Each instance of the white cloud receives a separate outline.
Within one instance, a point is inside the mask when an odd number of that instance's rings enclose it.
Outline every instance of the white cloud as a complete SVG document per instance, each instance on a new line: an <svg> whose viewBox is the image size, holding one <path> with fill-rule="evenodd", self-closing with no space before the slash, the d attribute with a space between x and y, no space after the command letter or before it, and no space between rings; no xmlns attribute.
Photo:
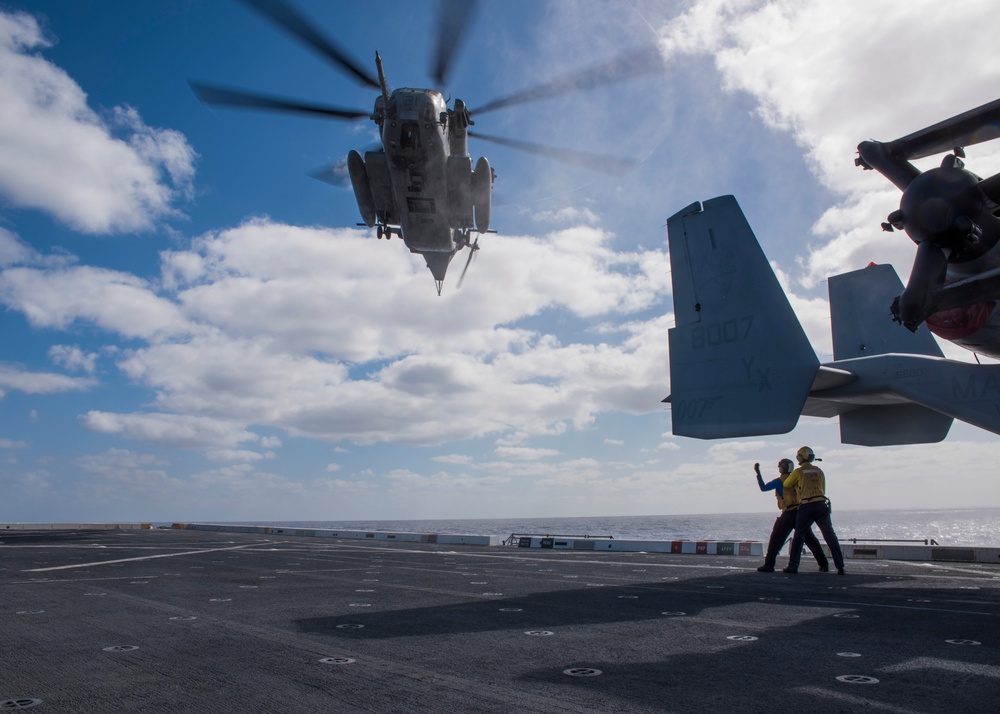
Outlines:
<svg viewBox="0 0 1000 714"><path fill-rule="evenodd" d="M153 413L119 414L96 411L91 411L80 418L84 426L96 432L110 434L122 434L130 438L170 447L186 449L211 450L226 446L234 446L249 441L255 441L258 437L238 426L215 419L172 414Z"/></svg>
<svg viewBox="0 0 1000 714"><path fill-rule="evenodd" d="M866 139L890 140L997 98L1000 64L980 61L971 72L968 53L941 39L943 27L962 27L961 47L990 47L994 39L990 19L996 12L990 0L972 0L952 6L928 0L901 3L890 0L845 0L834 4L820 0L776 0L766 3L726 0L702 0L662 29L662 45L666 54L711 54L728 90L748 93L756 103L758 115L768 124L788 134L799 150L804 151L816 176L839 200L815 225L816 242L810 247L801 278L807 288L833 274L863 267L870 261L894 263L905 282L913 256L913 244L902 234L883 235L878 223L898 205L899 193L880 176L853 166L857 144ZM969 167L983 175L1000 169L1000 148L981 144L970 151ZM934 166L940 158L924 162ZM863 28L857 20L867 18Z"/></svg>
<svg viewBox="0 0 1000 714"><path fill-rule="evenodd" d="M77 465L86 473L97 478L81 482L78 488L79 499L88 506L98 505L105 509L111 504L121 502L130 503L135 499L155 501L169 497L183 488L183 481L169 475L165 469L170 465L160 457L121 449L111 449L104 453L82 456L77 461Z"/></svg>
<svg viewBox="0 0 1000 714"><path fill-rule="evenodd" d="M9 266L23 264L29 262L32 258L34 251L14 234L0 227L0 268L5 268Z"/></svg>
<svg viewBox="0 0 1000 714"><path fill-rule="evenodd" d="M709 447L708 454L712 459L716 461L726 458L731 458L742 454L756 452L768 444L763 441L758 440L754 441L727 441L724 443L718 443Z"/></svg>
<svg viewBox="0 0 1000 714"><path fill-rule="evenodd" d="M89 389L97 383L93 378L73 377L54 373L30 371L10 364L0 363L0 396L8 389L16 390L29 394L49 394L70 391L79 391Z"/></svg>
<svg viewBox="0 0 1000 714"><path fill-rule="evenodd" d="M600 222L598 214L591 209L572 206L565 206L558 209L536 211L533 215L534 219L539 222L555 224L560 226L569 224L596 225Z"/></svg>
<svg viewBox="0 0 1000 714"><path fill-rule="evenodd" d="M127 273L88 266L77 266L58 269L15 267L0 272L0 302L23 313L32 324L40 327L64 329L77 320L88 321L124 337L152 339L158 335L178 335L188 328L176 305L159 297L145 280Z"/></svg>
<svg viewBox="0 0 1000 714"><path fill-rule="evenodd" d="M177 131L148 128L133 107L115 107L106 120L88 106L86 94L66 72L47 61L37 52L49 46L34 18L26 13L0 13L0 120L0 193L15 205L47 211L75 229L87 233L106 233L149 229L158 219L179 215L173 205L176 200L190 195L195 153Z"/></svg>
<svg viewBox="0 0 1000 714"><path fill-rule="evenodd" d="M266 330L295 349L315 351L357 363L413 353L444 352L457 349L469 353L516 349L531 337L525 331L505 326L546 309L565 309L582 317L608 313L625 314L650 307L663 297L669 281L663 251L623 253L608 248L612 235L592 228L563 229L541 239L515 236L484 240L477 261L481 270L470 274L461 290L440 299L434 292L428 270L397 243L373 243L368 231L292 227L261 219L197 239L192 250L163 253L163 285L177 291L177 298L191 319L216 325L232 335L253 334ZM447 282L446 289L454 290L454 282Z"/></svg>
<svg viewBox="0 0 1000 714"><path fill-rule="evenodd" d="M126 377L154 391L153 412L120 415L98 410L85 415L82 423L98 431L237 457L234 446L257 437L239 425L271 426L290 434L366 444L388 440L429 445L495 434L511 447L532 436L588 426L600 411L615 410L642 413L659 407L648 385L662 381L666 355L664 317L618 324L615 331L597 331L602 341L562 344L549 333L517 327L518 320L561 308L580 316L627 315L656 306L664 298L667 280L665 257L661 251L618 252L607 246L614 236L591 228L565 229L544 238L506 237L486 254L494 264L462 292L438 298L422 265L399 246L373 243L362 231L298 228L258 219L228 230L199 237L190 251L164 251L160 286L124 272L66 264L47 266L45 256L37 256L37 267L12 267L0 273L0 300L38 326L63 329L78 323L96 325L112 336L139 341L131 350L105 350ZM97 357L62 345L52 349L51 357L69 368L93 369Z"/></svg>
<svg viewBox="0 0 1000 714"><path fill-rule="evenodd" d="M814 221L813 231L778 236L776 269L821 357L830 338L827 305L816 289L827 275L874 260L909 265L913 247L902 235L884 236L877 226L899 197L883 179L852 166L855 145L869 136L888 139L993 98L997 68L980 62L978 74L961 72L969 56L939 41L941 12L953 15L967 45L990 47L993 9L973 2L943 9L924 2L695 1L663 32L664 48L708 90L687 95L689 74L663 92L615 86L604 98L579 95L579 111L567 113L564 102L539 103L534 126L566 144L569 123L579 122L581 142L636 156L665 141L658 172L623 178L597 197L565 190L583 179L544 167L513 189L554 191L521 211L557 231L486 235L461 292L454 287L465 254L458 254L440 299L419 256L409 254L400 241L376 242L368 230L297 227L262 218L211 231L161 254L161 270L155 278L88 264L61 253L47 255L0 228L0 303L39 330L82 332L107 342L102 348L72 345L84 338L60 336L49 357L62 368L90 374L114 364L142 405L101 406L79 418L89 430L168 448L190 449L222 462L178 485L169 474L185 470L132 451L117 450L76 462L105 489L120 481L147 498L174 494L172 518L197 495L197 512L298 516L331 512L421 515L420 508L467 514L657 512L745 511L758 495L751 465L800 446L783 438L713 445L664 435L667 358L669 267L663 250L640 250L639 244L663 245L661 215L696 199L714 175L770 186L802 155L827 192L827 210L799 209ZM192 193L194 155L182 134L145 126L137 110L124 106L98 111L71 78L42 58L45 42L29 17L0 14L0 96L12 99L0 106L0 191L15 206L40 208L84 232L139 230L171 216ZM623 445L597 431L603 415L613 411L643 415L656 425L628 439L644 462L607 461L574 458L572 444L559 438L574 429L594 430L593 444ZM362 445L389 442L426 445L480 439L425 458L403 448L359 466L365 449L328 446L344 463L298 462L297 449L272 452L296 436ZM554 22L562 31L541 44L553 68L610 52L618 33L606 32L595 47L580 44L573 27ZM40 394L88 387L93 381L0 365L0 387ZM828 449L829 474L839 479L870 470L871 450ZM584 14L573 4L545 6L553 20L594 22L588 14L618 12L597 1ZM889 465L884 504L919 466L905 457ZM800 197L794 190L774 195L766 211L779 228ZM763 123L785 155L753 154ZM841 496L845 507L864 505L875 493L869 484ZM56 479L42 471L15 475L39 493ZM798 428L835 444L836 422ZM687 113L708 118L721 109L718 126L681 127ZM854 25L858 16L878 17L877 30L859 38ZM992 148L981 146L969 166L989 172ZM693 145L703 161L672 161ZM490 462L477 450L490 443L497 445ZM621 230L609 215L630 213Z"/></svg>
<svg viewBox="0 0 1000 714"><path fill-rule="evenodd" d="M518 447L501 446L494 449L494 453L500 458L527 461L534 461L549 457L558 455L560 451L553 449L540 448Z"/></svg>
<svg viewBox="0 0 1000 714"><path fill-rule="evenodd" d="M302 482L272 473L254 470L249 464L235 464L196 474L190 480L196 488L202 489L221 505L230 498L242 503L253 503L264 512L271 510L268 505L277 499L292 498L300 498L310 493Z"/></svg>
<svg viewBox="0 0 1000 714"><path fill-rule="evenodd" d="M0 438L0 449L25 449L30 447L30 443L22 440L15 440Z"/></svg>
<svg viewBox="0 0 1000 714"><path fill-rule="evenodd" d="M95 371L98 355L94 353L86 353L79 346L55 345L49 349L49 357L56 364L70 371L82 371L92 375Z"/></svg>
<svg viewBox="0 0 1000 714"><path fill-rule="evenodd" d="M275 452L266 452L262 453L243 449L220 449L218 450L209 450L205 452L206 457L213 461L222 462L237 462L250 463L266 459L275 459Z"/></svg>
<svg viewBox="0 0 1000 714"><path fill-rule="evenodd" d="M463 465L470 464L474 461L473 457L467 455L453 454L448 454L446 455L441 455L432 457L432 461L440 463L446 463L458 465Z"/></svg>

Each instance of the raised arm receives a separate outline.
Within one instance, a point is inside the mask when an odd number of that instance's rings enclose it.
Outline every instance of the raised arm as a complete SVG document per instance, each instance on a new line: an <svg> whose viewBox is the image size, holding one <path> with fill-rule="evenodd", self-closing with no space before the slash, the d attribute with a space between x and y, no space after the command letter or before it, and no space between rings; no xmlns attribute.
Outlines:
<svg viewBox="0 0 1000 714"><path fill-rule="evenodd" d="M758 484L761 491L776 490L779 496L783 496L783 485L780 476L765 484L762 478L759 468L759 463L755 463L754 468Z"/></svg>

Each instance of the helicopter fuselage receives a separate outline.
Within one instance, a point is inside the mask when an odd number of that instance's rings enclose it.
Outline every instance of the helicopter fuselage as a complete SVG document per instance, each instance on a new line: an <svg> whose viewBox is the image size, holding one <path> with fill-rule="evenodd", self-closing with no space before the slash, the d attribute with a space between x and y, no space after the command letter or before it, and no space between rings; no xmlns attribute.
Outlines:
<svg viewBox="0 0 1000 714"><path fill-rule="evenodd" d="M371 119L380 127L381 150L369 151L362 157L356 150L349 153L348 167L360 213L366 225L378 228L378 238L400 235L409 250L423 255L439 287L454 254L468 244L471 231L488 231L493 177L488 161L480 157L474 171L467 147L468 113L460 99L450 111L441 93L432 89L400 88L389 94L386 89L377 99Z"/></svg>

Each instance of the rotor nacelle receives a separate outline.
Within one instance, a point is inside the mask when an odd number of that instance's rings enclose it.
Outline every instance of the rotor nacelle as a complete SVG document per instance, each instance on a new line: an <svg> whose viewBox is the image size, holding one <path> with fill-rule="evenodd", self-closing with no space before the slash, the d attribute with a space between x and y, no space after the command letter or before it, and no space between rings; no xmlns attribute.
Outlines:
<svg viewBox="0 0 1000 714"><path fill-rule="evenodd" d="M917 245L928 241L948 252L950 259L958 259L962 256L972 257L982 243L983 234L981 223L986 206L985 198L980 190L978 177L963 168L963 164L957 156L950 154L944 158L940 167L929 170L915 177L906 187L901 198L899 210L890 215L889 223L896 227L901 227Z"/></svg>

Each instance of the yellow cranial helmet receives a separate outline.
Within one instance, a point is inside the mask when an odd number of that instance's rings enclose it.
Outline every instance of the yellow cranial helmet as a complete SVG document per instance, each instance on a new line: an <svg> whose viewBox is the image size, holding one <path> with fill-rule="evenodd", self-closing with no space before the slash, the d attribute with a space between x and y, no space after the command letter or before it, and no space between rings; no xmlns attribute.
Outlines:
<svg viewBox="0 0 1000 714"><path fill-rule="evenodd" d="M812 462L815 458L815 454L813 450L808 446L803 446L797 451L796 456L800 463L807 462Z"/></svg>

